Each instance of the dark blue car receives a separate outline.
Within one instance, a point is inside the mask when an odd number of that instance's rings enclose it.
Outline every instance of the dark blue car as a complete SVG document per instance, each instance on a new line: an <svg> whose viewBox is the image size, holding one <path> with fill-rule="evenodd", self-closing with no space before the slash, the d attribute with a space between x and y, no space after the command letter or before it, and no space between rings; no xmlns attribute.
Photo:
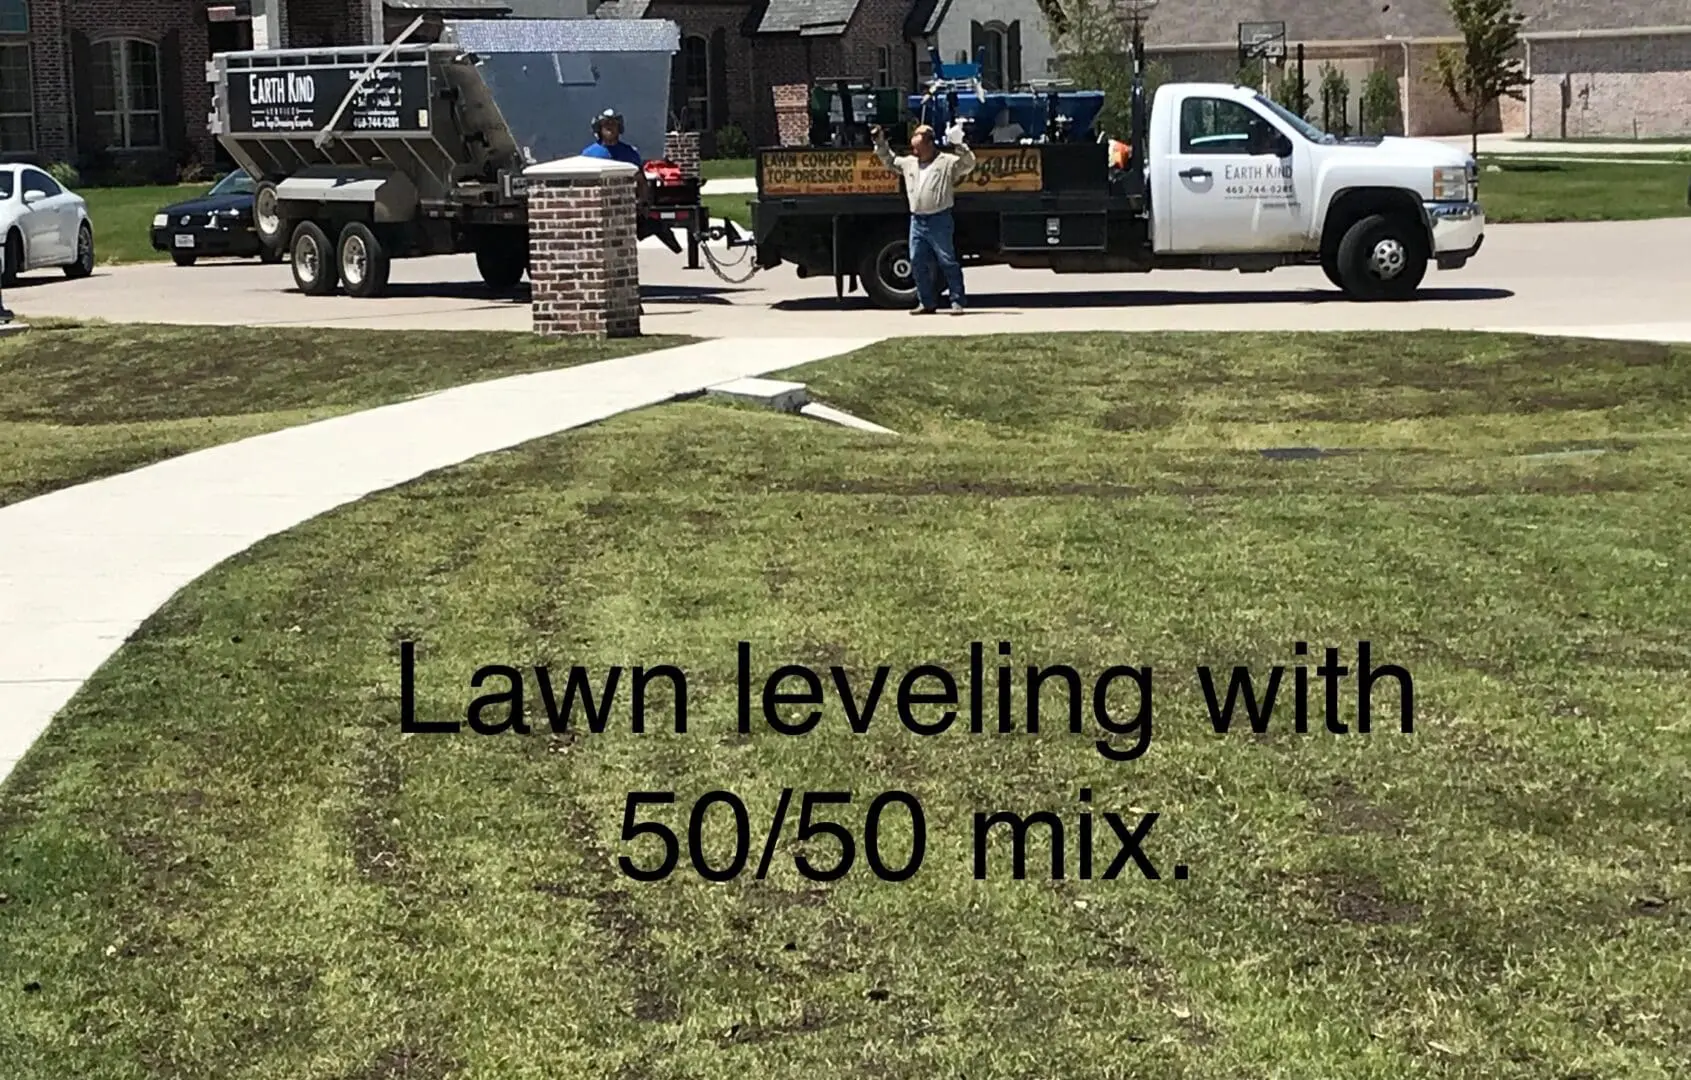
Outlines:
<svg viewBox="0 0 1691 1080"><path fill-rule="evenodd" d="M282 251L266 247L261 241L254 224L254 182L244 171L236 170L222 177L205 196L166 207L155 215L152 225L152 245L155 250L170 252L177 266L191 266L201 257L257 257L267 263L281 262Z"/></svg>

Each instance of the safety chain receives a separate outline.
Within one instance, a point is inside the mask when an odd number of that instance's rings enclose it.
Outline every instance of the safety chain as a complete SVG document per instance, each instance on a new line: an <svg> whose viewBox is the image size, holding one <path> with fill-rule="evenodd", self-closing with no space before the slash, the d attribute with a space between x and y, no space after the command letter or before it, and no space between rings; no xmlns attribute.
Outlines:
<svg viewBox="0 0 1691 1080"><path fill-rule="evenodd" d="M704 241L726 239L727 231L722 227L711 227L699 244L699 249L712 271L722 280L730 284L741 284L747 282L761 269L754 259L749 271L741 277L732 277L726 272L725 267L736 267L745 262L748 256L755 252L755 246L751 244L744 245L745 250L739 258L732 262L725 263L719 260Z"/></svg>

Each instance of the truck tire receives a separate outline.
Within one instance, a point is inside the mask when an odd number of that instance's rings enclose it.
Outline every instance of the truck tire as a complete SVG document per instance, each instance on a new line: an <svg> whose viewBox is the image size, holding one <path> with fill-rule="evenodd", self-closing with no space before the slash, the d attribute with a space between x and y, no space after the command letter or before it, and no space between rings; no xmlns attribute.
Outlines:
<svg viewBox="0 0 1691 1080"><path fill-rule="evenodd" d="M521 280L528 267L528 245L513 239L495 234L483 238L476 248L477 268L487 286L503 292L513 289Z"/></svg>
<svg viewBox="0 0 1691 1080"><path fill-rule="evenodd" d="M912 274L913 268L910 256L907 233L889 231L880 235L863 250L858 270L858 276L868 297L878 307L889 309L912 308L917 302L917 294Z"/></svg>
<svg viewBox="0 0 1691 1080"><path fill-rule="evenodd" d="M1333 286L1341 291L1345 291L1345 283L1339 272L1336 249L1332 251L1323 251L1321 258L1321 267L1326 277Z"/></svg>
<svg viewBox="0 0 1691 1080"><path fill-rule="evenodd" d="M303 294L311 296L332 295L338 283L338 261L334 246L321 226L311 220L299 224L293 233L291 248L292 273L297 286Z"/></svg>
<svg viewBox="0 0 1691 1080"><path fill-rule="evenodd" d="M254 227L261 244L281 250L287 246L288 239L285 234L287 224L279 212L277 188L273 182L264 181L255 186L253 207Z"/></svg>
<svg viewBox="0 0 1691 1080"><path fill-rule="evenodd" d="M337 250L337 269L345 292L350 296L361 298L372 298L382 295L386 291L391 263L389 253L370 227L362 222L351 222L342 229Z"/></svg>
<svg viewBox="0 0 1691 1080"><path fill-rule="evenodd" d="M1390 301L1413 299L1424 277L1429 263L1428 241L1421 223L1405 215L1370 215L1352 225L1341 240L1337 249L1336 268L1344 290L1352 299L1364 301Z"/></svg>

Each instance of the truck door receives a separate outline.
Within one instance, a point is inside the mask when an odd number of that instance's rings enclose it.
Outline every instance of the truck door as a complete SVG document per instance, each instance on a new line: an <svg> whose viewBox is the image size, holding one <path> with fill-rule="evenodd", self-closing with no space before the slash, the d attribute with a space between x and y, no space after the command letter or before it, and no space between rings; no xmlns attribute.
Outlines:
<svg viewBox="0 0 1691 1080"><path fill-rule="evenodd" d="M1306 183L1303 169L1294 169L1294 155L1279 156L1288 144L1285 136L1265 115L1235 100L1195 94L1181 101L1177 135L1165 173L1167 188L1158 194L1166 200L1168 240L1159 250L1181 253L1243 253L1297 251L1305 247L1302 207L1296 184Z"/></svg>

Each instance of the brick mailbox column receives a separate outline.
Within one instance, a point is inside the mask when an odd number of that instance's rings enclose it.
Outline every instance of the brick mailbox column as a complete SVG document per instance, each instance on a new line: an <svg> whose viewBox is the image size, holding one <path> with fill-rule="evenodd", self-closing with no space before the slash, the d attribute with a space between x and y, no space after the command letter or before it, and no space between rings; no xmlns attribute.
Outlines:
<svg viewBox="0 0 1691 1080"><path fill-rule="evenodd" d="M691 180L700 179L700 134L696 132L668 132L665 141L665 158L679 168L684 178Z"/></svg>
<svg viewBox="0 0 1691 1080"><path fill-rule="evenodd" d="M529 167L523 172L527 181L533 330L543 336L627 337L640 335L640 302L636 210L636 167L627 163L594 158L575 157Z"/></svg>

